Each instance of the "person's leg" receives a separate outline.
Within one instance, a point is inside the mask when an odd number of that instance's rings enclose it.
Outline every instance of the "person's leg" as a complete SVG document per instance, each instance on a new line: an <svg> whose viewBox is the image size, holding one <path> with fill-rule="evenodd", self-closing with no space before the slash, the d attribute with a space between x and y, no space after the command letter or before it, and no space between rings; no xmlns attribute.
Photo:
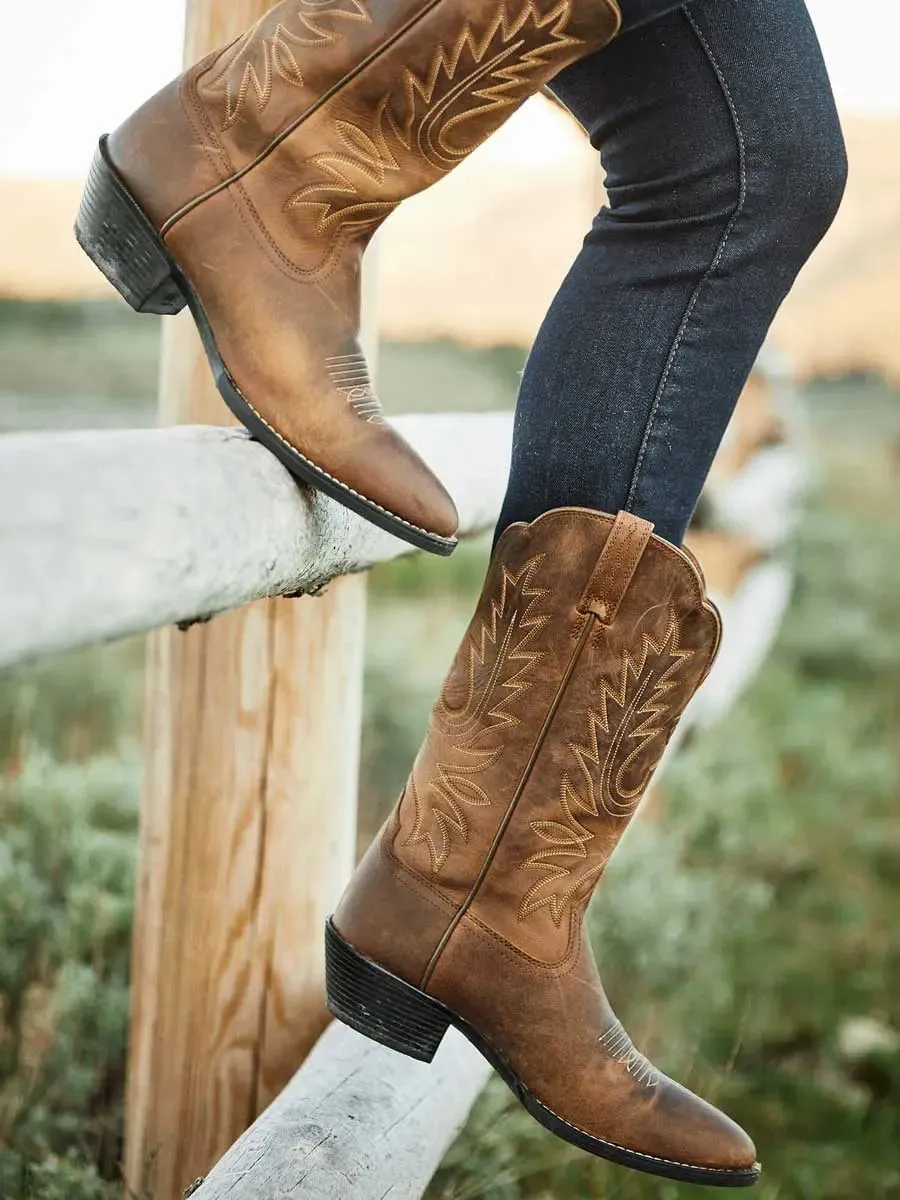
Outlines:
<svg viewBox="0 0 900 1200"><path fill-rule="evenodd" d="M802 0L702 0L677 8L664 0L623 0L628 31L607 49L566 69L552 88L587 128L607 170L608 206L600 213L543 323L524 373L518 402L510 483L498 530L566 504L611 511L625 509L654 522L659 535L679 545L731 415L769 326L793 279L829 226L844 192L846 158L829 82L812 24Z"/></svg>
<svg viewBox="0 0 900 1200"><path fill-rule="evenodd" d="M664 1178L717 1186L747 1186L760 1178L753 1141L726 1116L659 1073L632 1044L605 997L585 924L585 910L692 696L708 674L720 645L721 623L695 564L665 540L678 541L736 397L779 300L833 213L843 181L843 150L815 40L799 0L706 0L660 17L667 0L624 0L631 28L617 45L559 78L558 91L605 148L611 208L601 215L546 320L523 382L505 523L473 618L451 668L401 798L337 908L327 932L327 986L330 1011L360 1032L415 1057L430 1060L450 1023L463 1030L497 1067L533 1117L580 1149Z"/></svg>

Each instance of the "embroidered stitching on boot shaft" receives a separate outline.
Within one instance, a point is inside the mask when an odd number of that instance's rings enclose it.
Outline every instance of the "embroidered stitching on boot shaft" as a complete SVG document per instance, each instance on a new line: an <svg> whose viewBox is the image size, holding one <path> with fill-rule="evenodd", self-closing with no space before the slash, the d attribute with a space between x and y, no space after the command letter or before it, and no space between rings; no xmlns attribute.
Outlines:
<svg viewBox="0 0 900 1200"><path fill-rule="evenodd" d="M583 743L569 742L568 747L578 766L578 776L565 772L560 783L558 820L530 822L531 829L546 845L529 856L518 869L536 871L544 875L524 896L519 911L520 921L546 906L555 924L559 926L576 896L603 870L606 859L578 873L567 887L553 887L572 877L581 862L587 862L595 835L589 819L605 815L617 820L629 818L637 807L662 756L670 731L685 705L672 703L670 693L680 685L675 676L694 653L681 648L678 617L671 611L665 635L658 642L645 633L637 657L625 648L617 678L609 675L600 680L598 708L586 711L587 733ZM629 782L629 772L640 762L649 744L658 740L658 752L642 765L639 780Z"/></svg>
<svg viewBox="0 0 900 1200"><path fill-rule="evenodd" d="M434 874L440 873L450 853L454 830L464 844L469 838L468 824L463 806L486 807L492 803L488 793L472 778L492 768L504 752L503 731L521 722L513 708L533 685L530 676L545 652L529 648L550 617L535 611L549 594L548 589L533 586L545 554L530 559L516 575L503 568L498 596L491 601L488 617L471 636L465 654L465 700L459 708L450 703L449 693L458 672L454 668L438 701L433 719L436 731L450 738L451 761L439 762L421 797L414 774L409 785L415 813L413 828L406 841L406 846L427 845Z"/></svg>
<svg viewBox="0 0 900 1200"><path fill-rule="evenodd" d="M276 76L292 87L304 86L304 76L294 51L330 45L342 40L343 32L319 23L323 18L348 20L370 24L372 19L361 0L347 0L348 7L339 7L340 0L302 0L294 14L302 32L296 33L280 21L270 36L258 36L266 16L248 31L223 58L222 66L209 79L209 88L214 89L224 82L224 114L221 132L226 133L242 119L251 89L255 95L257 114L264 112L272 97ZM303 37L303 30L313 35Z"/></svg>
<svg viewBox="0 0 900 1200"><path fill-rule="evenodd" d="M343 150L315 155L304 165L323 177L297 189L284 205L287 213L310 209L318 235L328 238L323 249L323 265L334 251L344 229L363 230L380 224L404 196L390 195L424 160L441 172L449 171L486 139L534 86L529 76L570 55L582 41L565 33L572 14L573 0L559 0L545 14L533 0L528 0L514 18L504 5L483 30L466 20L454 44L438 46L428 71L421 77L405 68L399 87L384 97L376 109L368 131L347 119L335 119L334 128ZM383 199L370 197L373 186L388 193ZM477 122L475 129L466 133L466 123Z"/></svg>

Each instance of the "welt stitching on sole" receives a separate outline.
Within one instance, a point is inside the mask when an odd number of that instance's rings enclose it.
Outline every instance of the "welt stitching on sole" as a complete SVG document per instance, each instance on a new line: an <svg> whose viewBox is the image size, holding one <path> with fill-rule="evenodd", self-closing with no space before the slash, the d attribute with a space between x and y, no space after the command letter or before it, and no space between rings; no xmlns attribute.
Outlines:
<svg viewBox="0 0 900 1200"><path fill-rule="evenodd" d="M305 456L262 416L240 391L232 380L231 385L241 400L260 422L283 444L314 471L328 480L344 491L358 499L368 506L406 527L448 546L456 544L457 539L438 534L418 526L394 513L365 496L330 474Z"/></svg>
<svg viewBox="0 0 900 1200"><path fill-rule="evenodd" d="M709 1167L691 1164L652 1155L617 1144L589 1133L566 1119L562 1118L535 1096L534 1100L537 1105L556 1120L595 1142L628 1155L691 1172L701 1172L725 1176L729 1175L736 1178L755 1176L760 1172L755 1168L741 1168Z"/></svg>
<svg viewBox="0 0 900 1200"><path fill-rule="evenodd" d="M635 1150L599 1137L562 1117L542 1102L527 1086L523 1085L533 1104L556 1121L598 1144L631 1156L690 1172L700 1172L735 1178L758 1177L759 1171L758 1167L742 1168L708 1167L681 1162ZM468 1024L461 1018L451 1018L454 1025L459 1021ZM522 1082L518 1076L514 1076L518 1082ZM465 1033L465 1027L460 1030Z"/></svg>

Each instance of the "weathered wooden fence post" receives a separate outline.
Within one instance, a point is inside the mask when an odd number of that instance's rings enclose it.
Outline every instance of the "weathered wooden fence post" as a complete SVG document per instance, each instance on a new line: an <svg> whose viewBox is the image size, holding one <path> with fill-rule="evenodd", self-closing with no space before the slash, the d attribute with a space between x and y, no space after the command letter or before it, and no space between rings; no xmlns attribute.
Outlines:
<svg viewBox="0 0 900 1200"><path fill-rule="evenodd" d="M152 635L149 645L145 768L134 962L126 1158L126 1179L136 1195L170 1200L210 1167L285 1085L328 1021L322 998L321 928L353 866L354 856L366 588L362 576L336 580L322 599L263 600L183 634L171 629ZM161 417L170 422L224 424L230 419L213 386L193 325L186 316L167 323L161 389ZM270 0L188 0L186 56L191 60L232 39L270 7Z"/></svg>

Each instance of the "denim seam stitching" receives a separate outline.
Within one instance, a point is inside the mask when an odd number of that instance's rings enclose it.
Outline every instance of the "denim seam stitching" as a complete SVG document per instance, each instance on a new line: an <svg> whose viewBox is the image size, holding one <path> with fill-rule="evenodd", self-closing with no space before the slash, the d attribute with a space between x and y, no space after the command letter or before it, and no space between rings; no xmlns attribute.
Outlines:
<svg viewBox="0 0 900 1200"><path fill-rule="evenodd" d="M713 260L696 287L684 315L667 361L649 416L625 505L626 511L631 512L658 413L682 343L705 284L710 280L719 266L737 223L744 210L747 193L746 144L736 105L722 69L706 38L690 11L685 7L682 11L699 42L711 66L724 95L731 116L737 142L739 169L739 194L737 203L725 229Z"/></svg>

